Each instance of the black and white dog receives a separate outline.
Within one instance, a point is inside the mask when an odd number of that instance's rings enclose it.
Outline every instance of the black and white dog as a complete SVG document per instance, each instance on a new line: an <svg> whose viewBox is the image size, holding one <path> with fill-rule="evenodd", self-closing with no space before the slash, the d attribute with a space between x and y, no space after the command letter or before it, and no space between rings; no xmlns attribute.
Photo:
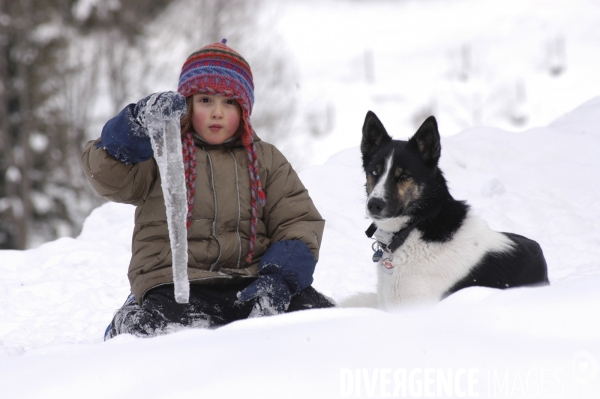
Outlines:
<svg viewBox="0 0 600 399"><path fill-rule="evenodd" d="M476 286L499 288L548 284L547 267L542 251L538 243L522 236L510 233L502 233L491 230L484 221L474 215L465 202L455 200L449 192L443 173L438 167L441 151L440 139L436 119L432 116L426 119L414 136L407 141L393 140L375 114L369 110L364 123L361 147L363 166L366 174L367 214L374 222L367 231L367 235L376 237L378 249L373 257L378 263L378 301L381 308L390 308L401 305L436 302L465 287Z"/></svg>

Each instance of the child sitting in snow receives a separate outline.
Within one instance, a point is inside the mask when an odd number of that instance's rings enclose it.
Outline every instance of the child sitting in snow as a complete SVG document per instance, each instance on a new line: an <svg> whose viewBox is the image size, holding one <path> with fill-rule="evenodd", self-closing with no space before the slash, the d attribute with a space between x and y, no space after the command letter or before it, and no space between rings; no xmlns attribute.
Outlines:
<svg viewBox="0 0 600 399"><path fill-rule="evenodd" d="M250 117L254 100L252 72L246 61L222 41L204 47L190 56L183 65L177 92L156 93L128 106L104 125L100 139L87 143L82 158L85 174L95 190L106 199L136 206L131 259L128 274L132 293L115 315L105 334L105 339L124 333L140 336L153 336L181 326L219 326L240 319L313 308L332 307L332 302L311 287L312 277L317 260L324 226L324 222L296 173L281 153L272 145L260 140L252 129ZM154 158L145 120L146 115L180 119L187 193L188 265L190 296L188 305L175 302L169 234L160 175Z"/></svg>

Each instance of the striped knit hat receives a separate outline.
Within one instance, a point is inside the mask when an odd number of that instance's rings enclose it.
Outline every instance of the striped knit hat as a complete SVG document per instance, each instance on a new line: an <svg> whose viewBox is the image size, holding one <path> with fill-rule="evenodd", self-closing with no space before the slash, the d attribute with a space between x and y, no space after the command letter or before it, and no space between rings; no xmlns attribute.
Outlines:
<svg viewBox="0 0 600 399"><path fill-rule="evenodd" d="M250 118L254 101L254 89L252 72L249 65L241 55L226 45L226 38L219 43L210 44L191 54L184 63L179 79L178 92L187 98L197 93L217 94L233 98L239 103L242 109L242 118L243 128L241 136L242 143L247 150L250 181L252 219L251 224L251 235L249 252L246 261L250 263L254 253L258 215L258 204L264 207L265 197L258 172L258 160ZM187 225L190 226L195 184L195 150L193 146L192 132L187 132L184 138L184 155L188 196L188 210Z"/></svg>

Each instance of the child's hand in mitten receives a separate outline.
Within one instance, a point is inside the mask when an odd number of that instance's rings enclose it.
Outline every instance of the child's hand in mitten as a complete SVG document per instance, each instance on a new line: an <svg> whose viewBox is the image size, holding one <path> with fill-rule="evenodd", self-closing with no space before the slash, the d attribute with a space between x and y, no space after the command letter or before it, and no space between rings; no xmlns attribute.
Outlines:
<svg viewBox="0 0 600 399"><path fill-rule="evenodd" d="M173 118L173 119L180 120L187 112L187 107L185 97L177 92L169 91L167 92L155 93L142 99L137 103L132 111L133 116L140 125L146 127L146 118L165 120Z"/></svg>
<svg viewBox="0 0 600 399"><path fill-rule="evenodd" d="M100 142L97 146L102 147L113 157L126 164L135 164L148 160L154 156L146 124L148 118L168 119L173 118L179 120L187 113L186 99L178 92L164 92L153 94L144 98L136 104L130 104L126 107L116 116L107 122L103 128Z"/></svg>
<svg viewBox="0 0 600 399"><path fill-rule="evenodd" d="M258 279L238 293L238 299L243 302L258 298L252 316L266 316L286 312L292 297L310 286L313 280L312 276L316 265L316 261L307 244L301 241L293 240L275 242L266 252L260 262Z"/></svg>

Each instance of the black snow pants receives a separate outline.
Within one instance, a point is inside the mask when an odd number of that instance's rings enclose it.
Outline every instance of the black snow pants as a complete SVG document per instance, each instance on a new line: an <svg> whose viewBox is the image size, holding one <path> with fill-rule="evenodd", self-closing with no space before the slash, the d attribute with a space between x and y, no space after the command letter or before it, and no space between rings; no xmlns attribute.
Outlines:
<svg viewBox="0 0 600 399"><path fill-rule="evenodd" d="M150 337L163 334L186 327L210 328L222 326L231 322L255 316L261 316L257 298L244 303L237 300L237 293L246 287L249 283L241 285L208 285L190 284L190 295L188 304L180 304L175 301L173 283L156 287L147 292L141 306L135 301L128 300L116 313L105 334L105 340L124 333L131 334L141 337ZM301 310L334 307L333 302L310 286L292 298L286 313Z"/></svg>

